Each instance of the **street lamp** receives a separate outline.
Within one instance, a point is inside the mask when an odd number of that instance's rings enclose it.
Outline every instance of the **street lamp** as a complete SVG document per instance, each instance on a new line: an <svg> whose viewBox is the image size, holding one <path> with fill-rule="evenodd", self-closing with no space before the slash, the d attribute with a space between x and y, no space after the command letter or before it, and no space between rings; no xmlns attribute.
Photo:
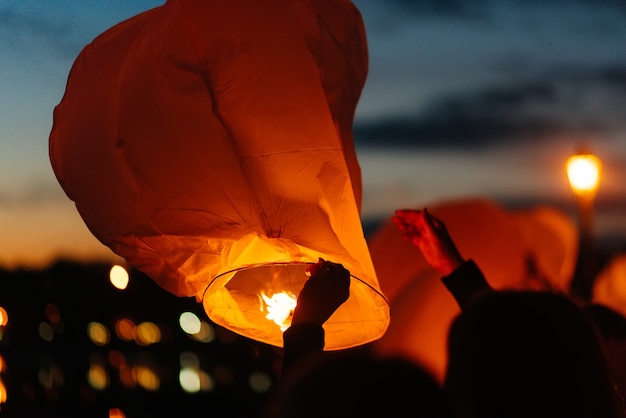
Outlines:
<svg viewBox="0 0 626 418"><path fill-rule="evenodd" d="M600 179L601 161L587 149L580 149L577 153L568 158L566 168L570 186L576 197L579 223L579 247L576 267L570 288L572 294L584 300L591 299L592 288L595 272L595 261L593 237L593 206Z"/></svg>

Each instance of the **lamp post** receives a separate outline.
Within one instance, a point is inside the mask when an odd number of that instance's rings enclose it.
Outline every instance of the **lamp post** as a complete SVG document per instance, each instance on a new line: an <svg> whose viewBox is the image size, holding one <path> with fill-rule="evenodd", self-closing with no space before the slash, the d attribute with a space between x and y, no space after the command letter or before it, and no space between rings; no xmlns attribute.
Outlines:
<svg viewBox="0 0 626 418"><path fill-rule="evenodd" d="M570 288L572 294L586 301L591 298L592 288L595 272L595 253L593 235L593 222L594 202L600 179L601 161L587 149L581 149L575 154L568 158L566 165L567 174L571 188L576 197L579 226L579 247L576 267Z"/></svg>

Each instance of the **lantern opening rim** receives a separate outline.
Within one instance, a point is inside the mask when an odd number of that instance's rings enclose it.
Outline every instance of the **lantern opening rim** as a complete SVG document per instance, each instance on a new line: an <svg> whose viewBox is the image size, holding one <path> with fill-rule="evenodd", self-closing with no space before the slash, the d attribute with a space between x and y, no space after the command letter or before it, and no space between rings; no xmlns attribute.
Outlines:
<svg viewBox="0 0 626 418"><path fill-rule="evenodd" d="M206 286L203 292L202 299L206 297L207 292L214 282L223 276L241 271L262 267L280 266L307 265L317 264L315 262L299 261L292 261L286 262L266 262L249 264L227 270L215 276ZM390 303L386 296L379 290L370 284L356 276L350 273L350 277L356 280L370 289L380 296L389 306Z"/></svg>

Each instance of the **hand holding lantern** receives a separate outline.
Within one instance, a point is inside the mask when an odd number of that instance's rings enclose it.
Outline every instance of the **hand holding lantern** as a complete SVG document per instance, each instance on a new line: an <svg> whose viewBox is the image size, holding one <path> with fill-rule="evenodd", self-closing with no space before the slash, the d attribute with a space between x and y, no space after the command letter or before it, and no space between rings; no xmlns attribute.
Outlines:
<svg viewBox="0 0 626 418"><path fill-rule="evenodd" d="M318 263L312 265L306 270L310 277L304 285L298 296L298 302L293 315L292 324L308 322L323 325L332 315L349 297L350 276L349 271L340 264L327 261L320 258Z"/></svg>

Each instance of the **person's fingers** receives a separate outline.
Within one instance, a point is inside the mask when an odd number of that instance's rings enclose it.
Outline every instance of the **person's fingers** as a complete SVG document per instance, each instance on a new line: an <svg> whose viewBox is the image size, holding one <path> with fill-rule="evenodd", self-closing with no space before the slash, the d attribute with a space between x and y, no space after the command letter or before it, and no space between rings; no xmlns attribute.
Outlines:
<svg viewBox="0 0 626 418"><path fill-rule="evenodd" d="M308 266L306 270L306 274L309 276L315 275L316 274L321 270L323 266L326 261L322 258L320 257L317 262Z"/></svg>
<svg viewBox="0 0 626 418"><path fill-rule="evenodd" d="M408 209L399 209L395 211L395 217L405 223L411 224L415 223L416 219L420 216L420 210Z"/></svg>
<svg viewBox="0 0 626 418"><path fill-rule="evenodd" d="M414 216L420 212L420 210L414 209L397 209L393 212L398 216L405 217Z"/></svg>
<svg viewBox="0 0 626 418"><path fill-rule="evenodd" d="M433 215L429 212L425 210L425 221L430 228L434 231L438 230L447 233L447 229L445 223L440 219Z"/></svg>

